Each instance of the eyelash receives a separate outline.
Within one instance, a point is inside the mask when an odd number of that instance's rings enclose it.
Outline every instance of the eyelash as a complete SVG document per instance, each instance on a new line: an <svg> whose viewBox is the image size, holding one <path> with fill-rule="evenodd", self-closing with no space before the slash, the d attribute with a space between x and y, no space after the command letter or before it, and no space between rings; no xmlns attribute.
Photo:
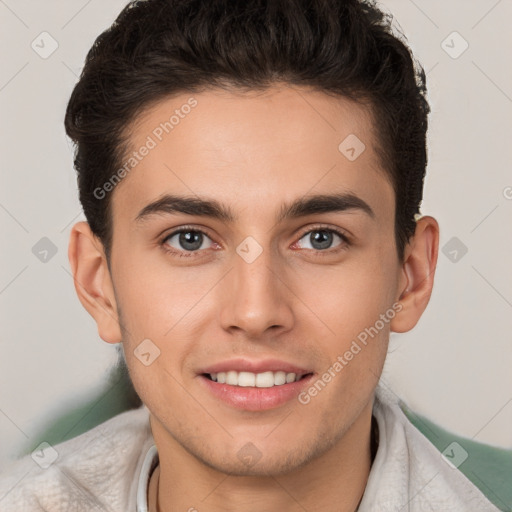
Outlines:
<svg viewBox="0 0 512 512"><path fill-rule="evenodd" d="M203 250L191 251L177 251L168 247L170 247L166 242L175 235L189 232L200 233L211 239L211 237L203 230L199 228L191 226L184 226L166 235L159 243L164 251L174 256L181 257L198 257L195 255ZM341 230L325 226L316 226L302 233L297 240L298 242L306 235L310 233L322 231L333 233L339 236L343 243L335 249L318 250L308 249L314 251L319 256L336 254L341 251L346 249L350 244L350 240L347 234Z"/></svg>

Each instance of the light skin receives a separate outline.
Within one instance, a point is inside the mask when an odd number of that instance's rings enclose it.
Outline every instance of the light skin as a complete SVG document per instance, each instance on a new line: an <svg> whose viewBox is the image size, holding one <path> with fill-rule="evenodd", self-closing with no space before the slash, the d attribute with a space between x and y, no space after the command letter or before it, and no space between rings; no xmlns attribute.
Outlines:
<svg viewBox="0 0 512 512"><path fill-rule="evenodd" d="M101 242L92 234L87 223L79 222L72 229L68 254L79 299L97 323L99 335L108 343L122 343L133 385L150 412L150 424L161 461L150 484L150 511L197 511L322 511L353 512L361 499L371 467L370 428L375 389L385 360L390 332L406 332L415 326L428 303L432 291L440 228L433 217L421 217L402 261L398 258L394 232L395 199L393 187L376 153L372 119L364 107L305 88L294 88L279 84L262 93L239 93L214 89L193 95L198 104L112 191L114 231L110 273ZM209 365L236 358L253 361L277 359L309 370L316 381L348 349L355 338L399 302L402 310L305 406L295 399L265 410L246 410L233 407L210 392L200 372ZM138 220L137 216L148 205L168 194L218 201L234 215L232 220L168 211L149 214ZM139 148L155 128L192 95L186 93L162 101L139 117L130 131L133 148ZM279 218L284 205L313 195L344 195L344 209ZM367 148L355 161L349 161L337 148L349 134L356 134ZM199 249L193 250L172 233L182 226L205 232ZM159 348L161 355L146 367L133 352L145 338ZM250 264L237 253L236 248L250 235L263 251ZM260 457L252 465L238 455L244 446L255 446Z"/></svg>

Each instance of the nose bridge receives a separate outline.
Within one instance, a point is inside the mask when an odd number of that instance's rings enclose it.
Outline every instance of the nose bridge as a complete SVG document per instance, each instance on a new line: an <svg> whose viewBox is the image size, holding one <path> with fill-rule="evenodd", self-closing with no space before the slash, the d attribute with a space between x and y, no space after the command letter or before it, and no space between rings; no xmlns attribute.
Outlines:
<svg viewBox="0 0 512 512"><path fill-rule="evenodd" d="M290 328L293 316L288 299L287 288L279 275L282 266L277 255L273 254L268 242L260 243L251 237L247 237L237 248L233 258L233 267L227 278L226 300L222 302L221 320L225 329L239 328L252 337L261 335L270 327Z"/></svg>

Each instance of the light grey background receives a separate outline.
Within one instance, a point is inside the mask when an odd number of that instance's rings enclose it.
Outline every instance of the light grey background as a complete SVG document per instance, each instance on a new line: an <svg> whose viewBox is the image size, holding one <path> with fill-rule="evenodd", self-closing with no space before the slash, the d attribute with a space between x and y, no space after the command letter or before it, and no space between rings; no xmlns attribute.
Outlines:
<svg viewBox="0 0 512 512"><path fill-rule="evenodd" d="M387 0L381 4L394 14L427 73L431 111L429 136L429 162L422 213L436 216L441 225L441 249L432 301L418 326L409 334L393 335L382 379L417 412L459 434L496 445L512 448L512 280L511 263L512 179L512 68L510 64L512 0ZM115 348L100 340L94 323L76 298L67 257L67 246L71 224L84 218L78 201L71 146L64 133L63 118L66 104L83 64L86 53L98 34L110 25L125 4L125 0L81 0L53 1L0 0L2 38L0 92L1 122L1 160L0 219L2 242L0 273L0 465L17 455L41 427L66 409L98 392L106 384L108 372L117 359ZM44 263L31 251L43 236L49 238L58 251ZM44 59L30 45L34 44L40 53L51 51L52 40L41 32L48 32L59 47Z"/></svg>

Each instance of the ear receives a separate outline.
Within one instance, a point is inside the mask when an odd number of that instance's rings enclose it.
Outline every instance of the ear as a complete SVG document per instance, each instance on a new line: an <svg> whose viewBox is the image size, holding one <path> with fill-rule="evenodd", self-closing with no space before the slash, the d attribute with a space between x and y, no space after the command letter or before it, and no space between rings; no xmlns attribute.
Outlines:
<svg viewBox="0 0 512 512"><path fill-rule="evenodd" d="M121 341L121 331L118 319L118 313L113 286L102 242L91 232L88 222L78 222L72 227L68 249L68 254L76 292L81 303L91 316L95 319L100 337L108 343L117 343Z"/></svg>
<svg viewBox="0 0 512 512"><path fill-rule="evenodd" d="M402 270L399 286L399 295L397 299L403 308L397 313L391 322L391 330L395 332L406 332L410 330L416 325L424 311L431 297L438 254L439 236L439 225L433 217L425 216L417 220L415 233L405 248Z"/></svg>

